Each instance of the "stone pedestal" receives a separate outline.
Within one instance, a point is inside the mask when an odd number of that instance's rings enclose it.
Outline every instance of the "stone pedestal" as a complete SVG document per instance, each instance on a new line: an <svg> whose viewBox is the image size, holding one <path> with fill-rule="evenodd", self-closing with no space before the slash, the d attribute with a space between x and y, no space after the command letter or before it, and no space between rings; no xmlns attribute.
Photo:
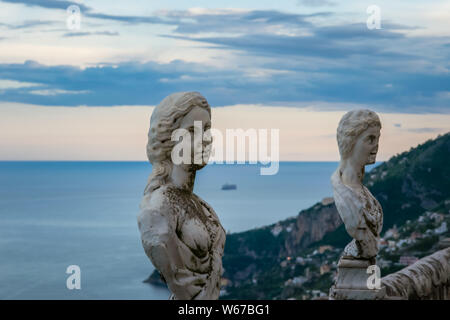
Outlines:
<svg viewBox="0 0 450 320"><path fill-rule="evenodd" d="M367 279L372 275L367 273L368 267L373 264L369 260L353 259L343 257L339 260L337 278L335 284L331 287L329 297L330 295L330 300L377 300L385 298L386 294L386 288L382 286L380 289L369 289L367 285Z"/></svg>

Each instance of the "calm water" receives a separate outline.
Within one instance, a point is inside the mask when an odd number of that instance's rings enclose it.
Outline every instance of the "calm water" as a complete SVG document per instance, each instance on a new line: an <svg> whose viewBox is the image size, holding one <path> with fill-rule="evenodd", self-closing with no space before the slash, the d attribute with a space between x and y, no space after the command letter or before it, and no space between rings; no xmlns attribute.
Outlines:
<svg viewBox="0 0 450 320"><path fill-rule="evenodd" d="M0 299L167 299L168 293L165 289L155 288L142 282L154 269L142 249L136 222L139 202L151 168L149 164L138 162L0 162ZM198 172L194 191L213 206L226 230L235 232L266 225L291 216L332 194L329 177L338 165L332 162L288 163L280 163L279 174L272 176L259 176L260 165L211 165ZM67 290L65 269L70 265L78 265L81 269L81 290ZM221 191L223 183L237 183L237 190Z"/></svg>

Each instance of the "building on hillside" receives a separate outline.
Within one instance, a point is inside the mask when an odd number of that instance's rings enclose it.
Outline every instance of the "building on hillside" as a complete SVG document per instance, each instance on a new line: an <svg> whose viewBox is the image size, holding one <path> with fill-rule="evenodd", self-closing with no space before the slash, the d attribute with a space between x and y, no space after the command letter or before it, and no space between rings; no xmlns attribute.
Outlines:
<svg viewBox="0 0 450 320"><path fill-rule="evenodd" d="M395 224L394 227L393 227L389 229L385 232L384 238L391 238L398 239L399 237L398 229L397 228Z"/></svg>
<svg viewBox="0 0 450 320"><path fill-rule="evenodd" d="M434 220L435 222L439 223L443 221L444 219L444 215L440 213L435 213L435 212L431 214L430 218Z"/></svg>
<svg viewBox="0 0 450 320"><path fill-rule="evenodd" d="M392 264L392 262L388 260L385 260L381 258L377 260L377 265L381 268L387 268L391 266Z"/></svg>
<svg viewBox="0 0 450 320"><path fill-rule="evenodd" d="M222 287L231 286L232 284L231 280L230 280L226 278L221 278L221 285Z"/></svg>
<svg viewBox="0 0 450 320"><path fill-rule="evenodd" d="M434 229L434 233L437 234L442 234L447 232L448 230L447 225L448 224L444 221L438 228Z"/></svg>
<svg viewBox="0 0 450 320"><path fill-rule="evenodd" d="M330 204L334 203L334 198L332 197L327 197L323 198L321 202L322 204L322 205L326 206Z"/></svg>
<svg viewBox="0 0 450 320"><path fill-rule="evenodd" d="M327 264L323 264L325 265L321 265L320 268L320 275L330 272L331 269L329 265Z"/></svg>
<svg viewBox="0 0 450 320"><path fill-rule="evenodd" d="M318 250L320 254L322 254L326 251L328 250L332 250L333 248L332 246L328 245L322 245L324 246L320 246Z"/></svg>
<svg viewBox="0 0 450 320"><path fill-rule="evenodd" d="M388 247L391 249L395 249L397 246L396 242L392 240L389 240L388 243Z"/></svg>
<svg viewBox="0 0 450 320"><path fill-rule="evenodd" d="M276 237L283 231L283 227L280 225L278 224L271 229L271 233Z"/></svg>
<svg viewBox="0 0 450 320"><path fill-rule="evenodd" d="M380 248L383 248L388 246L388 240L387 242L384 238L380 238L379 240L379 244Z"/></svg>
<svg viewBox="0 0 450 320"><path fill-rule="evenodd" d="M411 241L412 240L420 239L424 236L419 232L412 232L410 236Z"/></svg>
<svg viewBox="0 0 450 320"><path fill-rule="evenodd" d="M299 277L294 277L292 280L292 285L298 287L300 287L304 283L308 281L308 279L307 278L302 276L297 276Z"/></svg>

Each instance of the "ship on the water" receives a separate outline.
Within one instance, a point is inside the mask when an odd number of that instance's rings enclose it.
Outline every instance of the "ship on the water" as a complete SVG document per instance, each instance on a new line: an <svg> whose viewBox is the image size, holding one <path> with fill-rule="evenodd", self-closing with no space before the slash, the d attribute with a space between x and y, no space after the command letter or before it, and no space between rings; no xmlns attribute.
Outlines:
<svg viewBox="0 0 450 320"><path fill-rule="evenodd" d="M236 190L237 188L236 184L231 184L225 183L227 184L222 185L222 188L220 189L225 190Z"/></svg>

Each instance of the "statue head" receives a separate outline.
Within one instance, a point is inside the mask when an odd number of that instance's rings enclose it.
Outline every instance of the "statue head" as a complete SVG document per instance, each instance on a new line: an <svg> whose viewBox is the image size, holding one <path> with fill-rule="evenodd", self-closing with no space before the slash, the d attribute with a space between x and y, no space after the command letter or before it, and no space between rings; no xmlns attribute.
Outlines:
<svg viewBox="0 0 450 320"><path fill-rule="evenodd" d="M176 129L184 129L191 134L192 140L188 141L194 144L194 121L201 121L203 131L207 131L211 125L211 109L206 99L199 92L179 92L170 95L163 100L153 111L150 121L150 128L148 133L147 154L149 160L152 165L152 173L144 193L150 192L167 183L174 164L172 160L172 150L179 141L172 141L172 135ZM193 159L196 148L192 146L191 162L185 164L181 164L184 170L197 170L203 167L207 163L195 164Z"/></svg>
<svg viewBox="0 0 450 320"><path fill-rule="evenodd" d="M337 139L341 160L351 159L353 163L357 163L363 165L375 163L378 149L378 143L380 135L381 123L377 114L370 110L364 109L348 111L342 118L339 123L337 131Z"/></svg>

